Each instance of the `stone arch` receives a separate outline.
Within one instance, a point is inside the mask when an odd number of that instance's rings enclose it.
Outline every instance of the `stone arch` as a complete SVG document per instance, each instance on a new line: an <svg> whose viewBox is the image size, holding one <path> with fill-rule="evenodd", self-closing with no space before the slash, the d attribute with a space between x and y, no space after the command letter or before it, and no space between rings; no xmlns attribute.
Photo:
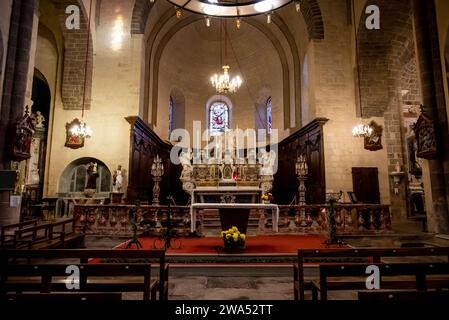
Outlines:
<svg viewBox="0 0 449 320"><path fill-rule="evenodd" d="M100 176L97 181L97 193L108 195L111 190L112 186L112 178L111 171L104 162L95 158L89 157L84 157L75 160L68 164L63 170L59 179L58 190L58 194L62 196L64 195L71 194L76 195L74 194L82 195L83 191L80 190L85 187L86 180L82 178L82 174L79 174L81 179L73 181L73 174L76 174L75 170L92 162L96 162L98 164L98 168Z"/></svg>
<svg viewBox="0 0 449 320"><path fill-rule="evenodd" d="M148 112L151 105L152 111L151 117L153 126L157 124L157 108L153 107L157 105L158 89L159 63L164 49L172 37L181 29L204 18L197 15L191 15L185 18L174 25L166 32L158 44L153 57L152 56L154 41L158 33L169 20L174 17L173 10L167 10L162 17L156 24L155 29L150 33L147 44L149 48L146 55L146 62L152 65L152 69L146 64L146 73L144 85L144 100L143 113L144 119L148 119ZM253 18L248 18L242 21L244 21L264 34L271 43L278 54L282 67L283 78L284 122L284 128L290 128L290 108L291 102L290 79L290 72L286 53L279 40L273 32L267 28L264 24ZM151 104L149 99L150 91L152 99ZM286 37L287 41L290 38Z"/></svg>
<svg viewBox="0 0 449 320"><path fill-rule="evenodd" d="M131 22L131 34L143 34L145 31L145 29L148 17L153 6L155 2L152 3L148 0L136 0L134 5Z"/></svg>
<svg viewBox="0 0 449 320"><path fill-rule="evenodd" d="M368 0L366 6L373 4L379 5L382 14L381 25L381 30L367 30L364 25L365 21L362 16L359 22L358 43L360 78L360 91L361 99L360 112L362 117L367 118L375 116L382 116L392 102L394 93L393 87L396 86L400 78L401 70L415 54L414 41L413 37L412 10L411 5L409 1L396 0Z"/></svg>
<svg viewBox="0 0 449 320"><path fill-rule="evenodd" d="M90 110L91 104L91 96L93 69L93 44L92 37L89 35L89 51L87 53L87 41L88 33L93 31L88 29L88 22L89 8L85 8L82 0L52 0L60 23L61 29L64 39L64 47L63 68L61 94L64 109L71 110L78 110L82 108L84 80L86 77L86 95L85 108ZM79 30L68 30L65 25L67 16L66 9L68 5L77 5L80 9L81 17ZM87 55L87 68L85 67L86 63L86 51Z"/></svg>
<svg viewBox="0 0 449 320"><path fill-rule="evenodd" d="M305 0L301 2L301 11L305 21L308 29L309 39L312 40L319 40L324 39L325 33L323 19L321 11L318 0Z"/></svg>

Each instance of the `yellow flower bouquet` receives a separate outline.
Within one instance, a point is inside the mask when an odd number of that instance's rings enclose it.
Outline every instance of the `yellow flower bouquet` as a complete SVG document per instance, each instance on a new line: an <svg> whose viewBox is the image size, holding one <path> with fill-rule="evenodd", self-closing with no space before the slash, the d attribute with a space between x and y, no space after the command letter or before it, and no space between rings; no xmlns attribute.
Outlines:
<svg viewBox="0 0 449 320"><path fill-rule="evenodd" d="M246 236L245 234L240 232L237 227L234 226L229 229L221 232L221 236L223 237L224 243L225 248L232 248L230 249L239 248L244 248L245 244Z"/></svg>

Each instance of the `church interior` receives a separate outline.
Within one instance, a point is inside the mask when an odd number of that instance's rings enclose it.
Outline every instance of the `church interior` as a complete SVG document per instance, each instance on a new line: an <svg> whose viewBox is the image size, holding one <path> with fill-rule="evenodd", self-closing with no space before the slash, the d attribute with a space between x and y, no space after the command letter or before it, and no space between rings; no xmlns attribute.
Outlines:
<svg viewBox="0 0 449 320"><path fill-rule="evenodd" d="M449 0L1 0L0 13L0 299L19 301L136 300L436 300L449 297ZM366 269L373 267L377 270L368 282Z"/></svg>

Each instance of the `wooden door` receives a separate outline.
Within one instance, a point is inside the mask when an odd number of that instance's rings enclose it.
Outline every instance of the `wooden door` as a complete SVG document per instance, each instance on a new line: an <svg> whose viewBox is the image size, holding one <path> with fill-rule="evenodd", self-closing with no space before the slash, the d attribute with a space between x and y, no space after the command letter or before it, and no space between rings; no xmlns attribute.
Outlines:
<svg viewBox="0 0 449 320"><path fill-rule="evenodd" d="M378 168L352 168L353 190L356 196L359 203L372 204L380 204L379 180L378 177Z"/></svg>

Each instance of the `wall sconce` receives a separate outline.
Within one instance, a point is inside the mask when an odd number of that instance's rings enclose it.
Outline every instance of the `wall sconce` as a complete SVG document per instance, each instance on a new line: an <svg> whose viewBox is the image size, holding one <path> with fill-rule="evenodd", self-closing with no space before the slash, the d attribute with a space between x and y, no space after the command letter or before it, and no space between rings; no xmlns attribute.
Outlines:
<svg viewBox="0 0 449 320"><path fill-rule="evenodd" d="M394 172L390 172L390 177L392 177L394 186L394 194L397 195L399 194L399 187L403 177L405 176L405 171L404 173L401 169L401 166L397 162L396 169Z"/></svg>

